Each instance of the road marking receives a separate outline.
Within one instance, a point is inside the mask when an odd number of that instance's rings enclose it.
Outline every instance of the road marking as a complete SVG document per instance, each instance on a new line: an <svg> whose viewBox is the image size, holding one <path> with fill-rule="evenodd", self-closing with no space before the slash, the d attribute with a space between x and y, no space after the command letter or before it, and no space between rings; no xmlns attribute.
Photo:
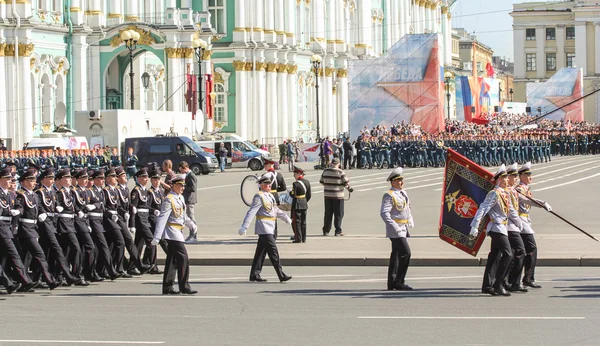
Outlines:
<svg viewBox="0 0 600 346"><path fill-rule="evenodd" d="M197 191L204 190L219 189L217 188L229 187L238 186L238 188L241 184L241 180L240 183L234 184L223 185L207 187L202 188L198 188Z"/></svg>
<svg viewBox="0 0 600 346"><path fill-rule="evenodd" d="M442 320L583 320L587 318L583 317L561 316L490 316L489 316L359 316L358 319L396 319L433 320L437 319Z"/></svg>
<svg viewBox="0 0 600 346"><path fill-rule="evenodd" d="M46 343L69 344L145 344L164 344L166 341L118 341L114 340L110 341L90 340L0 340L0 343Z"/></svg>
<svg viewBox="0 0 600 346"><path fill-rule="evenodd" d="M574 175L577 175L583 172L599 168L600 166L600 165L596 165L591 167L579 170L573 171L575 172L565 174L544 180L540 181L536 181L531 185L536 184L541 184L559 179L560 179Z"/></svg>
<svg viewBox="0 0 600 346"><path fill-rule="evenodd" d="M238 299L240 296L208 296L186 295L103 295L86 294L82 295L42 295L43 297L54 298L108 298L147 299L154 299L158 298L171 299L175 298L190 299Z"/></svg>
<svg viewBox="0 0 600 346"><path fill-rule="evenodd" d="M562 186L568 185L581 181L593 178L597 176L600 176L600 173L599 173L586 177L574 180L564 183L550 186L542 188L536 188L536 191L541 191L550 189Z"/></svg>
<svg viewBox="0 0 600 346"><path fill-rule="evenodd" d="M409 190L416 189L420 188L433 186L441 184L441 182L436 182L436 183L421 185L404 188L404 190ZM365 189L357 190L358 192L367 191L378 189L383 189L381 188L388 187L389 189L389 183L387 183L387 184ZM435 178L435 181L436 180L441 178ZM428 179L430 180L434 180L434 179Z"/></svg>
<svg viewBox="0 0 600 346"><path fill-rule="evenodd" d="M554 173L561 171L567 170L571 170L576 167L582 166L599 163L599 161L597 160L592 160L594 161L589 161L579 164L566 167L559 169L553 170L546 172L534 175L538 177Z"/></svg>

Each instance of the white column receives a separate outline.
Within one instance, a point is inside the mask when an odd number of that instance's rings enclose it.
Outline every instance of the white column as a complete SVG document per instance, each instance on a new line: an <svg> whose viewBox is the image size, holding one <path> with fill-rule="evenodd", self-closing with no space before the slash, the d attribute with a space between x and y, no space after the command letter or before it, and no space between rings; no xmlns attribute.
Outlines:
<svg viewBox="0 0 600 346"><path fill-rule="evenodd" d="M524 50L525 40L525 28L519 27L513 29L514 55L514 79L520 79L525 78L526 74L526 63Z"/></svg>
<svg viewBox="0 0 600 346"><path fill-rule="evenodd" d="M595 35L594 41L595 45L595 69L594 73L597 75L600 74L600 23L596 22L594 25ZM599 105L597 105L598 109Z"/></svg>
<svg viewBox="0 0 600 346"><path fill-rule="evenodd" d="M246 14L246 8L247 0L235 0L234 22L233 37L233 42L240 42L238 41L245 42L246 40L246 32L245 28L247 28Z"/></svg>
<svg viewBox="0 0 600 346"><path fill-rule="evenodd" d="M386 12L387 24L390 29L388 32L388 49L392 46L398 41L400 34L401 20L400 15L399 8L401 4L402 0L398 0L396 1L386 1Z"/></svg>
<svg viewBox="0 0 600 346"><path fill-rule="evenodd" d="M192 0L181 0L181 7L179 8L192 8Z"/></svg>
<svg viewBox="0 0 600 346"><path fill-rule="evenodd" d="M122 1L120 0L110 0L109 3L109 18L111 14L115 14L122 15L123 11L122 10Z"/></svg>
<svg viewBox="0 0 600 346"><path fill-rule="evenodd" d="M183 97L184 88L179 88L185 81L185 70L183 66L183 60L180 58L168 58L167 65L167 92L164 94L171 96L168 101L167 108L168 111L173 111L178 112L184 110Z"/></svg>
<svg viewBox="0 0 600 346"><path fill-rule="evenodd" d="M276 37L278 42L285 44L286 40L285 29L285 24L284 26L285 19L284 0L274 0L275 9L274 16L274 28Z"/></svg>
<svg viewBox="0 0 600 346"><path fill-rule="evenodd" d="M73 82L72 89L72 97L73 111L88 110L87 95L87 59L86 54L88 46L86 40L87 35L73 34L73 43L72 47L73 51L73 61L71 62L72 66L69 72L73 74L72 81Z"/></svg>
<svg viewBox="0 0 600 346"><path fill-rule="evenodd" d="M324 0L312 0L311 3L311 7L312 19L311 17L312 31L310 40L313 41L311 45L313 48L313 50L319 50L326 45L325 38L325 14L324 12L325 8L324 4ZM322 44L318 44L317 41L321 43Z"/></svg>
<svg viewBox="0 0 600 346"><path fill-rule="evenodd" d="M279 64L277 71L277 96L278 118L276 122L278 127L277 134L285 139L289 138L289 109L294 107L290 104L287 99L287 80L288 76L286 64Z"/></svg>
<svg viewBox="0 0 600 346"><path fill-rule="evenodd" d="M441 14L442 18L441 19L445 26L445 30L443 30L445 41L446 60L445 65L452 66L452 34L451 19L451 15L449 11L447 14Z"/></svg>
<svg viewBox="0 0 600 346"><path fill-rule="evenodd" d="M9 137L9 124L7 110L7 96L6 94L9 88L3 88L0 91L0 138L5 138ZM3 54L0 58L0 80L7 81L5 70L6 72L5 58ZM0 49L4 50L5 46L2 44L0 44Z"/></svg>
<svg viewBox="0 0 600 346"><path fill-rule="evenodd" d="M349 95L348 94L348 86L347 69L337 69L337 80L338 84L337 89L338 110L339 122L339 132L345 132L349 131L348 104Z"/></svg>
<svg viewBox="0 0 600 346"><path fill-rule="evenodd" d="M575 29L575 59L576 67L581 67L583 70L583 75L584 77L588 75L587 70L587 37L586 22L576 22Z"/></svg>
<svg viewBox="0 0 600 346"><path fill-rule="evenodd" d="M266 42L271 43L275 42L275 15L274 0L263 0L264 4L264 32L265 36L264 37Z"/></svg>
<svg viewBox="0 0 600 346"><path fill-rule="evenodd" d="M556 69L557 71L566 66L565 60L566 62L565 44L566 34L564 25L557 25L556 32L556 42L557 46L556 61Z"/></svg>
<svg viewBox="0 0 600 346"><path fill-rule="evenodd" d="M256 129L256 135L258 139L261 143L266 140L267 134L267 101L266 74L265 70L266 66L266 63L256 63L255 71L256 81L255 79L256 97L256 110L255 119L257 120L255 125Z"/></svg>
<svg viewBox="0 0 600 346"><path fill-rule="evenodd" d="M546 35L545 34L545 27L541 26L536 28L536 77L542 79L540 78L545 78L546 72L546 56L544 47ZM486 68L483 65L482 68Z"/></svg>
<svg viewBox="0 0 600 346"><path fill-rule="evenodd" d="M335 51L336 46L335 42L337 35L336 17L336 12L335 1L330 0L326 4L326 12L324 18L326 25L326 31L324 37L326 39L326 43L323 43L324 47L326 45L328 51Z"/></svg>
<svg viewBox="0 0 600 346"><path fill-rule="evenodd" d="M165 0L165 7L168 8L176 8L176 0Z"/></svg>
<svg viewBox="0 0 600 346"><path fill-rule="evenodd" d="M247 76L248 72L245 71L245 63L242 61L234 61L233 65L236 71L235 73L236 83L236 127L235 132L245 139L253 140L247 136L249 136L249 131L248 127L249 123L248 118L248 93L249 89L247 87L248 80Z"/></svg>
<svg viewBox="0 0 600 346"><path fill-rule="evenodd" d="M3 2L1 3L0 4L0 19L6 19L7 17L7 5Z"/></svg>
<svg viewBox="0 0 600 346"><path fill-rule="evenodd" d="M134 0L130 0L126 2L126 15L125 19L129 21L137 20L140 18L138 17L139 13L138 2Z"/></svg>
<svg viewBox="0 0 600 346"><path fill-rule="evenodd" d="M335 68L329 66L324 69L322 79L322 88L320 88L321 95L320 95L323 105L323 112L321 115L321 122L323 126L323 131L321 132L325 135L333 136L335 135L333 107L332 106L333 101L332 94L332 74Z"/></svg>
<svg viewBox="0 0 600 346"><path fill-rule="evenodd" d="M295 35L296 29L296 4L295 0L285 0L284 3L285 19L284 23L286 36L286 43L291 46L294 46L296 43L296 39Z"/></svg>
<svg viewBox="0 0 600 346"><path fill-rule="evenodd" d="M267 132L266 136L271 141L278 137L278 100L277 77L277 65L274 61L267 64L266 81L266 98L267 126ZM277 144L278 140L274 143Z"/></svg>
<svg viewBox="0 0 600 346"><path fill-rule="evenodd" d="M348 29L346 21L346 14L347 10L344 3L341 1L338 5L337 10L335 14L336 20L336 28L337 28L335 37L336 43L336 51L341 52L346 51L346 45L350 43L347 39L347 35Z"/></svg>
<svg viewBox="0 0 600 346"><path fill-rule="evenodd" d="M287 81L288 104L287 115L289 118L288 124L289 128L288 136L294 138L298 137L297 131L298 125L298 87L297 70L297 66L292 66L290 65L287 69L288 74Z"/></svg>
<svg viewBox="0 0 600 346"><path fill-rule="evenodd" d="M371 2L366 1L358 2L358 10L357 8L359 18L358 19L358 44L361 45L372 46L371 37L372 39L372 29L371 6Z"/></svg>
<svg viewBox="0 0 600 346"><path fill-rule="evenodd" d="M31 90L33 86L31 84L31 79L30 56L20 57L19 65L20 73L20 104L21 109L20 114L20 128L21 134L20 141L15 144L19 147L22 143L30 141L33 137L33 131L32 127L33 123L33 101L31 97Z"/></svg>
<svg viewBox="0 0 600 346"><path fill-rule="evenodd" d="M264 17L264 1L260 0L251 0L251 4L254 8L252 12L254 16L252 19L254 28L257 28L261 31L254 31L254 40L261 42L263 41L264 33L261 29L264 29L266 25Z"/></svg>
<svg viewBox="0 0 600 346"><path fill-rule="evenodd" d="M88 10L90 14L87 15L87 25L91 27L97 27L105 25L106 21L106 17L103 11L103 4L102 0L88 0Z"/></svg>

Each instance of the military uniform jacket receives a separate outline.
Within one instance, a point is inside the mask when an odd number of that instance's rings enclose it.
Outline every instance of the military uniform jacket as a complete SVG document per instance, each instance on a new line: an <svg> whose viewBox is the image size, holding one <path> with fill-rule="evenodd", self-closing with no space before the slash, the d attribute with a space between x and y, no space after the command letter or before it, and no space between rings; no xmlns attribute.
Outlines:
<svg viewBox="0 0 600 346"><path fill-rule="evenodd" d="M130 199L129 201L130 193L128 187L118 184L116 187L117 193L119 200L118 214L120 219L125 220L127 219L126 214L129 215L128 224L131 220L130 215Z"/></svg>
<svg viewBox="0 0 600 346"><path fill-rule="evenodd" d="M286 183L282 174L273 170L269 170L266 174L270 174L272 183L271 190L272 188L271 193L275 198L277 205L279 205L279 196L278 192L282 192L287 191Z"/></svg>
<svg viewBox="0 0 600 346"><path fill-rule="evenodd" d="M274 235L276 224L276 219L279 218L283 220L287 223L291 223L291 220L287 214L282 211L277 207L275 197L270 193L261 191L254 196L253 201L243 221L242 226L245 230L248 228L252 220L256 215L255 230L255 234L260 235Z"/></svg>
<svg viewBox="0 0 600 346"><path fill-rule="evenodd" d="M481 204L471 224L471 228L478 228L483 218L486 214L490 216L490 221L487 226L486 232L496 232L508 236L508 219L510 218L516 223L517 227L521 227L521 222L515 209L510 206L511 203L509 194L503 189L497 186L487 194L485 200Z"/></svg>
<svg viewBox="0 0 600 346"><path fill-rule="evenodd" d="M90 224L94 223L97 224L96 230L102 233L105 232L102 222L104 215L104 206L105 196L102 188L95 186L93 186L88 190L90 199L89 204L95 206L93 210L88 212L88 216Z"/></svg>
<svg viewBox="0 0 600 346"><path fill-rule="evenodd" d="M308 210L308 203L311 198L311 189L310 182L303 178L296 181L292 185L292 189L290 193L293 199L292 204L292 209L299 210Z"/></svg>
<svg viewBox="0 0 600 346"><path fill-rule="evenodd" d="M173 192L171 192L165 199L162 204L160 214L157 219L153 238L159 240L164 238L172 241L185 242L183 231L184 226L188 226L189 229L193 228L194 222L187 216L185 211L186 207L184 197Z"/></svg>
<svg viewBox="0 0 600 346"><path fill-rule="evenodd" d="M59 234L75 233L76 232L74 224L75 208L72 195L70 189L63 187L56 193L57 199L57 207L59 206L63 208L60 212L56 213L57 226L57 230Z"/></svg>
<svg viewBox="0 0 600 346"><path fill-rule="evenodd" d="M410 237L408 230L408 225L412 217L409 199L405 191L392 188L383 195L381 207L380 211L380 215L386 226L386 237L391 238L403 238Z"/></svg>
<svg viewBox="0 0 600 346"><path fill-rule="evenodd" d="M16 207L20 212L18 230L18 238L38 238L39 236L37 231L38 213L37 198L35 193L26 189L20 189L17 193L17 197Z"/></svg>
<svg viewBox="0 0 600 346"><path fill-rule="evenodd" d="M137 184L131 192L130 197L131 212L130 213L132 216L129 223L129 227L142 228L149 230L151 227L149 221L149 217L151 213L153 213L150 209L152 202L150 197L151 193L146 189ZM160 208L161 201L157 200L155 205L156 209ZM132 213L134 208L136 209L136 213ZM153 194L151 198L154 198Z"/></svg>
<svg viewBox="0 0 600 346"><path fill-rule="evenodd" d="M47 218L42 222L38 222L38 230L40 231L44 230L48 232L56 233L57 232L55 224L56 197L54 189L41 186L36 192L38 199L38 215L46 214Z"/></svg>
<svg viewBox="0 0 600 346"><path fill-rule="evenodd" d="M150 210L148 219L151 225L156 223L157 217L155 214L156 210L160 211L162 203L164 199L164 190L160 187L154 188L156 187L152 186L148 190L148 196L150 200Z"/></svg>
<svg viewBox="0 0 600 346"><path fill-rule="evenodd" d="M515 189L514 187L508 187L506 190L509 195L510 199L510 208L515 211L518 212L519 206L519 199L518 194ZM508 232L516 232L520 233L523 226L522 223L519 225L511 218L509 218L507 228Z"/></svg>
<svg viewBox="0 0 600 346"><path fill-rule="evenodd" d="M114 230L120 229L119 224L112 219L114 215L118 216L118 211L120 204L117 187L105 186L103 190L104 196L104 226Z"/></svg>
<svg viewBox="0 0 600 346"><path fill-rule="evenodd" d="M0 238L7 239L13 239L13 233L11 229L11 225L13 218L11 215L10 210L15 208L16 201L10 193L9 191L0 188Z"/></svg>
<svg viewBox="0 0 600 346"><path fill-rule="evenodd" d="M71 192L73 199L74 204L75 222L75 227L77 232L88 232L89 223L87 215L88 212L86 208L86 205L90 204L90 198L91 192L86 188L79 186L72 187ZM83 217L79 217L80 210L83 214Z"/></svg>
<svg viewBox="0 0 600 346"><path fill-rule="evenodd" d="M541 208L537 203L533 202L526 197L521 194L523 194L532 198L532 194L530 190L528 185L521 183L516 187L516 191L520 192L519 196L519 203L518 214L523 225L522 229L522 233L527 234L533 234L535 233L532 228L532 223L530 217L530 210L532 206L539 207ZM545 202L538 199L534 199L543 206Z"/></svg>

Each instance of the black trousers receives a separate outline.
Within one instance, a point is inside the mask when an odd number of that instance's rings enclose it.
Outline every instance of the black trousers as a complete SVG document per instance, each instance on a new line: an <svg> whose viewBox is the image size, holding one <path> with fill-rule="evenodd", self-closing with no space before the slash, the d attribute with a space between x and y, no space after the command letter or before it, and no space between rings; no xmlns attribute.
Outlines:
<svg viewBox="0 0 600 346"><path fill-rule="evenodd" d="M105 235L109 245L112 256L112 264L117 272L123 272L123 265L125 246L125 242L120 228L116 228L105 227Z"/></svg>
<svg viewBox="0 0 600 346"><path fill-rule="evenodd" d="M302 210L293 209L291 213L292 217L292 227L294 234L295 241L302 242L306 242L306 221L307 211L306 209Z"/></svg>
<svg viewBox="0 0 600 346"><path fill-rule="evenodd" d="M20 238L19 240L22 250L23 250L21 255L24 260L27 253L31 255L31 259L33 262L35 268L40 271L41 275L43 279L46 283L52 283L55 281L53 276L50 272L45 253L44 252L38 242L37 238L26 237L28 238ZM29 265L24 268L28 269Z"/></svg>
<svg viewBox="0 0 600 346"><path fill-rule="evenodd" d="M123 220L119 220L119 224L121 227L121 234L124 241L124 246L129 254L129 261L130 265L127 267L131 269L131 264L133 264L138 270L142 271L143 267L140 258L138 250L133 238L129 230L128 231L127 223ZM116 270L122 273L124 270L121 262L121 267Z"/></svg>
<svg viewBox="0 0 600 346"><path fill-rule="evenodd" d="M491 249L489 253L484 274L484 278L482 286L482 289L496 288L500 288L507 274L508 267L512 257L512 253L509 241L507 236L497 232L490 232L489 234L491 238Z"/></svg>
<svg viewBox="0 0 600 346"><path fill-rule="evenodd" d="M64 233L58 235L58 239L68 264L71 266L71 272L76 278L81 271L81 250L78 239L76 233Z"/></svg>
<svg viewBox="0 0 600 346"><path fill-rule="evenodd" d="M524 267L524 271L523 282L535 282L535 270L537 259L537 247L535 239L534 234L526 234L520 233L524 244L525 250Z"/></svg>
<svg viewBox="0 0 600 346"><path fill-rule="evenodd" d="M81 251L79 271L75 273L77 277L83 277L87 280L91 280L96 262L95 249L94 242L90 233L87 228L83 231L77 230L77 237L80 245Z"/></svg>
<svg viewBox="0 0 600 346"><path fill-rule="evenodd" d="M45 229L39 232L39 242L43 250L44 249L48 259L47 261L49 265L50 270L56 278L61 273L66 280L71 282L76 280L71 273L69 265L64 255L63 250L57 238L57 234L48 229Z"/></svg>
<svg viewBox="0 0 600 346"><path fill-rule="evenodd" d="M268 254L270 260L280 280L285 276L282 269L278 252L275 239L273 235L268 234L266 235L259 235L259 236L250 274L250 281L260 276L266 255Z"/></svg>
<svg viewBox="0 0 600 346"><path fill-rule="evenodd" d="M513 254L511 262L509 268L508 273L508 281L509 285L516 285L520 283L521 275L523 268L524 259L525 255L525 249L523 241L520 232L508 232L508 237L511 248Z"/></svg>
<svg viewBox="0 0 600 346"><path fill-rule="evenodd" d="M135 235L133 239L133 243L139 256L143 256L143 259L140 261L145 265L152 265L152 259L155 257L156 247L151 244L153 236L151 232L147 229L140 227L141 228L136 227ZM129 268L132 269L137 265L131 262L130 263ZM143 250L145 245L145 251Z"/></svg>
<svg viewBox="0 0 600 346"><path fill-rule="evenodd" d="M405 278L410 262L411 252L406 238L390 238L392 249L390 256L388 271L387 287L391 289L395 286L401 285L405 283Z"/></svg>
<svg viewBox="0 0 600 346"><path fill-rule="evenodd" d="M168 244L168 248L163 279L163 292L164 292L174 285L174 282L176 274L180 291L190 289L188 281L189 279L189 260L186 248L184 242L165 240Z"/></svg>
<svg viewBox="0 0 600 346"><path fill-rule="evenodd" d="M324 216L324 220L323 233L326 234L330 233L332 219L333 219L335 231L336 234L342 233L342 221L344 214L344 200L342 199L324 198L325 212Z"/></svg>
<svg viewBox="0 0 600 346"><path fill-rule="evenodd" d="M10 286L10 278L22 284L27 284L31 283L31 281L24 266L17 249L14 244L13 239L7 238L0 238L0 257L5 258L2 262L2 266L5 272L6 277L1 281L7 282ZM9 275L9 267L12 271L12 275Z"/></svg>
<svg viewBox="0 0 600 346"><path fill-rule="evenodd" d="M345 170L352 167L351 162L352 164L352 156L350 155L344 155L343 169Z"/></svg>
<svg viewBox="0 0 600 346"><path fill-rule="evenodd" d="M95 269L99 275L104 273L105 271L112 276L116 275L116 272L112 263L112 259L109 247L107 242L105 236L104 232L98 232L93 228L92 237L93 238L96 250L96 255L97 261Z"/></svg>

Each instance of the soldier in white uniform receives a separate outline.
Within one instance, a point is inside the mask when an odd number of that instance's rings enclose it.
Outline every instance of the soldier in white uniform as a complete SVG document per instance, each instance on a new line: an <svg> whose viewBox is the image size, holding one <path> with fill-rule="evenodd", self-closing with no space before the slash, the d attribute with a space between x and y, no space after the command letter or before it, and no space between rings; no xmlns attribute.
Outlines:
<svg viewBox="0 0 600 346"><path fill-rule="evenodd" d="M521 228L511 219L509 219L508 226L508 237L513 255L509 268L507 276L507 282L506 289L511 292L528 292L527 288L523 287L520 282L521 275L523 268L523 262L525 254L525 249L521 235ZM517 163L514 163L507 168L508 180L508 186L506 190L509 194L511 203L510 207L513 209L518 211L519 207L519 198L515 186L517 182L518 174L518 167Z"/></svg>
<svg viewBox="0 0 600 346"><path fill-rule="evenodd" d="M405 191L403 191L403 169L400 167L394 169L387 179L391 183L391 188L383 195L381 207L380 211L380 215L386 226L386 237L391 239L392 249L388 270L387 290L410 290L413 288L405 283L405 278L410 261L411 256L411 252L406 238L410 236L408 228L414 228L414 222L411 212L409 199Z"/></svg>
<svg viewBox="0 0 600 346"><path fill-rule="evenodd" d="M289 280L293 277L285 274L282 269L274 235L276 228L276 219L279 218L290 225L291 221L288 215L279 209L275 198L271 193L272 180L268 173L259 178L260 191L254 196L253 201L248 211L238 232L241 235L245 235L252 219L256 216L255 233L259 236L250 274L249 281L263 282L268 281L260 276L266 254L268 254L270 260L274 267L281 283Z"/></svg>
<svg viewBox="0 0 600 346"><path fill-rule="evenodd" d="M154 233L154 238L151 244L155 246L164 238L167 242L167 255L164 272L162 290L163 294L195 294L198 292L191 288L188 282L189 276L189 260L185 244L185 239L183 235L183 229L186 225L194 234L197 230L197 226L186 214L186 207L182 193L185 187L185 175L175 175L171 181L172 185L172 189L163 202L161 206L161 210L156 222ZM176 291L173 287L176 271L180 291Z"/></svg>
<svg viewBox="0 0 600 346"><path fill-rule="evenodd" d="M504 165L501 165L494 177L496 183L496 187L488 193L485 199L481 204L471 224L470 238L478 235L481 222L483 218L486 214L490 217L490 221L487 226L487 233L491 238L491 249L489 253L485 270L482 288L482 293L494 295L510 296L511 294L502 286L512 257L512 253L508 237L508 232L507 228L508 220L510 217L520 229L521 223L517 213L511 206L510 196L506 190L508 183L507 173Z"/></svg>
<svg viewBox="0 0 600 346"><path fill-rule="evenodd" d="M531 163L527 162L518 171L520 180L520 184L515 188L519 193L519 216L523 224L523 228L521 234L525 248L523 285L534 288L542 288L535 281L535 269L537 257L537 247L530 217L530 212L531 206L542 207L549 212L553 208L546 202L535 198L538 203L533 202L525 196L532 198L532 194L529 187L532 181Z"/></svg>

